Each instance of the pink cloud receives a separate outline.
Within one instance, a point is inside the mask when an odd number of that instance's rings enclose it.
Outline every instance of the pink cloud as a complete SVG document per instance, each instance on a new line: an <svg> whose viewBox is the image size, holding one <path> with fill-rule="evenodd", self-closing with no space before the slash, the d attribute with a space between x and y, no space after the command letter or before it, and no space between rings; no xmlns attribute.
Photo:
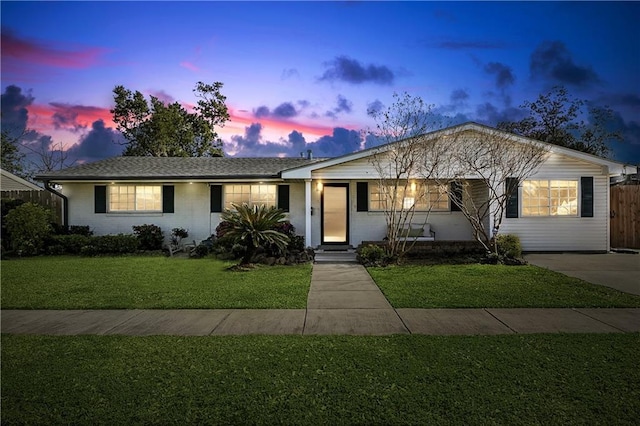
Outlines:
<svg viewBox="0 0 640 426"><path fill-rule="evenodd" d="M150 95L155 97L161 101L166 104L169 104L175 102L175 98L168 94L163 90L149 90L148 92Z"/></svg>
<svg viewBox="0 0 640 426"><path fill-rule="evenodd" d="M52 129L59 129L75 131L81 128L88 128L95 122L99 120L104 121L105 126L115 128L116 126L109 108L81 105L76 105L53 102L48 104L32 104L27 107L29 114L29 121L28 126L41 132L46 132Z"/></svg>
<svg viewBox="0 0 640 426"><path fill-rule="evenodd" d="M306 135L323 136L332 134L335 126L323 125L308 123L303 123L296 121L266 117L256 118L253 114L232 109L231 107L228 107L230 116L230 127L240 128L240 125L244 127L256 123L261 123L264 129L287 134L294 130L296 130ZM357 130L359 127L347 124L338 126L351 130Z"/></svg>
<svg viewBox="0 0 640 426"><path fill-rule="evenodd" d="M87 48L74 50L61 48L48 43L16 37L10 30L3 29L1 35L3 61L10 60L16 60L33 64L49 66L61 68L80 69L87 68L97 63L102 55L109 50L101 48Z"/></svg>
<svg viewBox="0 0 640 426"><path fill-rule="evenodd" d="M191 62L187 61L182 61L184 62L180 62L180 66L184 68L188 69L194 72L199 72L200 70L200 68Z"/></svg>

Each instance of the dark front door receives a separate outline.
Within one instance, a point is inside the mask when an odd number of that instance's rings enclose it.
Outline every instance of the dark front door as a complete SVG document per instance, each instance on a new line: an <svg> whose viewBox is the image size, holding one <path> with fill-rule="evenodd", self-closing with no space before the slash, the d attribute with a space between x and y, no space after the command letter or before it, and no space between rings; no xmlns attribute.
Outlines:
<svg viewBox="0 0 640 426"><path fill-rule="evenodd" d="M322 244L348 244L348 184L325 184L323 188L321 203L322 225Z"/></svg>

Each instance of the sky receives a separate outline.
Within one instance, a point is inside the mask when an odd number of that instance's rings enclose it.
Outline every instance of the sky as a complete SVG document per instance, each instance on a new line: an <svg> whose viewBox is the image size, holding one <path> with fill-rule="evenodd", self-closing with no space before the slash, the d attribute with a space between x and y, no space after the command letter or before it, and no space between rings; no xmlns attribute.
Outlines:
<svg viewBox="0 0 640 426"><path fill-rule="evenodd" d="M389 108L395 94L407 93L433 105L436 114L451 117L450 124L472 121L493 126L502 121L519 120L525 112L519 106L558 85L564 86L573 97L615 110L615 120L610 124L623 133L624 142L611 144L612 158L636 165L640 159L640 2L197 2L25 2L1 1L1 38L2 129L29 130L23 142L33 148L63 147L70 162L84 163L122 154L122 139L112 120L113 88L118 85L189 107L197 102L192 90L198 82L222 82L231 119L219 132L228 156L297 156L311 148L315 157L340 156L367 147L363 131L376 127L367 110Z"/></svg>

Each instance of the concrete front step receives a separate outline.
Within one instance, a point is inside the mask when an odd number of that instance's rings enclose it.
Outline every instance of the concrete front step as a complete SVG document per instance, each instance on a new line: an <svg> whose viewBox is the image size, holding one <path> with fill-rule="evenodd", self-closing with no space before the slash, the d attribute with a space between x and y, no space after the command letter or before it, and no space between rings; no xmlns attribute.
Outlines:
<svg viewBox="0 0 640 426"><path fill-rule="evenodd" d="M314 263L357 263L356 255L355 251L335 252L320 251L322 252L315 251Z"/></svg>

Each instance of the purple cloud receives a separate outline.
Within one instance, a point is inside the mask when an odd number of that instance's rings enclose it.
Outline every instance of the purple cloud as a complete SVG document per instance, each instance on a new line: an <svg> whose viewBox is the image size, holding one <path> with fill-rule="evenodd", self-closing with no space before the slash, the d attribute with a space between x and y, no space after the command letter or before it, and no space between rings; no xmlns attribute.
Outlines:
<svg viewBox="0 0 640 426"><path fill-rule="evenodd" d="M532 54L530 60L530 73L532 79L549 79L553 83L567 84L575 86L580 86L584 87L599 83L600 79L590 66L580 66L575 63L570 52L562 41L545 41L538 46Z"/></svg>
<svg viewBox="0 0 640 426"><path fill-rule="evenodd" d="M339 56L333 60L324 64L327 68L319 80L322 81L340 81L352 84L372 83L382 85L390 85L394 82L395 76L394 72L385 65L363 64L356 60L345 56Z"/></svg>

